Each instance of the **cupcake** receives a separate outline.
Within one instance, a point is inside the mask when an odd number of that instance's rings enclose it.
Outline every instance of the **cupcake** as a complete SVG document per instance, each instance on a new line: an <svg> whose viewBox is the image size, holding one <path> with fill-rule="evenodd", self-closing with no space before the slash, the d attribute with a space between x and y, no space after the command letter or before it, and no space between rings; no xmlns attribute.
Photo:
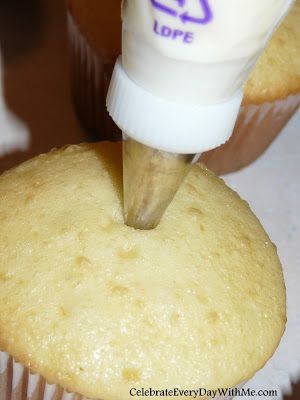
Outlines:
<svg viewBox="0 0 300 400"><path fill-rule="evenodd" d="M121 0L111 0L104 3L98 0L67 0L68 14L68 25L70 48L72 97L76 112L83 126L100 140L116 140L120 138L121 134L118 128L113 122L109 116L106 109L106 97L112 73L116 58L121 52Z"/></svg>
<svg viewBox="0 0 300 400"><path fill-rule="evenodd" d="M242 384L255 374L273 354L283 334L286 320L285 291L281 267L275 247L245 201L202 165L195 165L167 210L157 228L149 231L136 230L125 225L123 217L121 179L121 150L119 144L104 142L100 144L72 146L37 157L4 174L0 180L0 398L8 400L77 400L85 398L108 400L125 400L144 390L178 390L200 390L205 400L213 393L208 391L232 387Z"/></svg>
<svg viewBox="0 0 300 400"><path fill-rule="evenodd" d="M258 61L245 87L243 102L235 129L232 136L227 143L202 155L202 161L211 169L218 174L222 174L238 170L255 160L259 155L265 151L270 144L279 133L299 106L300 100L300 0L296 0L292 9L272 38L268 46Z"/></svg>

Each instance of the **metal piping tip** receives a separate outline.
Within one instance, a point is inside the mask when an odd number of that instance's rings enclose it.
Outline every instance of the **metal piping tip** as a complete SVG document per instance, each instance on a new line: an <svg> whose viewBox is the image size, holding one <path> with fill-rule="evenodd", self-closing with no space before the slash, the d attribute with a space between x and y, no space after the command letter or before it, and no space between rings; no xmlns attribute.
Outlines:
<svg viewBox="0 0 300 400"><path fill-rule="evenodd" d="M163 214L175 195L178 189L189 171L191 164L199 158L194 154L176 154L158 150L142 144L130 138L125 135L123 143L123 175L124 197L124 211L126 224L137 229L146 230L152 229L157 226Z"/></svg>

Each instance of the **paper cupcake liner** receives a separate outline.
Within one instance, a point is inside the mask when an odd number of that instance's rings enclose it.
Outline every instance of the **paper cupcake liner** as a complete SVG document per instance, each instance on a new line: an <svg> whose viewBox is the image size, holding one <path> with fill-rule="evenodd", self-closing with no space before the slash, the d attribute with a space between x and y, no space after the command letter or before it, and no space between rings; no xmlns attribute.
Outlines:
<svg viewBox="0 0 300 400"><path fill-rule="evenodd" d="M108 114L106 107L106 97L113 69L117 55L111 57L103 48L103 51L95 51L80 31L76 22L71 13L68 11L68 28L70 48L71 68L71 85L73 101L77 115L83 126L99 140L106 140L115 141L121 139L121 133Z"/></svg>
<svg viewBox="0 0 300 400"><path fill-rule="evenodd" d="M218 174L224 174L238 170L252 162L264 152L279 133L300 105L300 93L277 101L264 103L259 105L242 105L236 125L233 134L228 142L218 148L203 154L201 160L212 170Z"/></svg>
<svg viewBox="0 0 300 400"><path fill-rule="evenodd" d="M0 352L0 399L3 400L91 400L79 394L68 392L58 385L47 383L45 379L40 375L31 373L30 369L21 365L20 363L16 362L12 356L5 352ZM214 397L215 400L230 400L234 397L226 397L223 396L219 397ZM245 383L236 386L241 389Z"/></svg>
<svg viewBox="0 0 300 400"><path fill-rule="evenodd" d="M87 398L75 393L69 393L58 385L52 384L48 384L41 375L31 373L30 370L14 360L9 354L0 351L0 399L3 400L88 400Z"/></svg>

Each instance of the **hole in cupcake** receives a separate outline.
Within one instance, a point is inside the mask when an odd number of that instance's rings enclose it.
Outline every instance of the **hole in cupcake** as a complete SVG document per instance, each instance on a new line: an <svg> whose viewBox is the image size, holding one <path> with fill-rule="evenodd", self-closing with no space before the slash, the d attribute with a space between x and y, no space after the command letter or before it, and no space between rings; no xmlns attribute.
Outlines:
<svg viewBox="0 0 300 400"><path fill-rule="evenodd" d="M253 298L254 300L258 295L258 294L257 290L253 287L252 287L248 289L248 293L249 297Z"/></svg>
<svg viewBox="0 0 300 400"><path fill-rule="evenodd" d="M6 216L4 212L2 212L4 213L0 212L0 221L5 221L7 218L7 214Z"/></svg>
<svg viewBox="0 0 300 400"><path fill-rule="evenodd" d="M189 193L192 194L194 194L198 196L199 194L198 190L195 187L195 186L190 183L186 183L187 188Z"/></svg>
<svg viewBox="0 0 300 400"><path fill-rule="evenodd" d="M8 280L12 278L8 275L10 274L4 273L0 273L0 281L8 281Z"/></svg>
<svg viewBox="0 0 300 400"><path fill-rule="evenodd" d="M209 301L207 301L207 297L201 293L198 293L196 296L199 303L204 304L205 304Z"/></svg>
<svg viewBox="0 0 300 400"><path fill-rule="evenodd" d="M84 267L91 266L92 264L91 260L88 258L84 256L80 256L76 258L75 264L79 267Z"/></svg>
<svg viewBox="0 0 300 400"><path fill-rule="evenodd" d="M214 324L218 322L220 318L217 312L216 311L212 311L207 314L207 321L210 323Z"/></svg>
<svg viewBox="0 0 300 400"><path fill-rule="evenodd" d="M37 180L38 181L34 181L31 186L32 186L33 189L35 189L39 188L43 186L45 186L45 182Z"/></svg>
<svg viewBox="0 0 300 400"><path fill-rule="evenodd" d="M65 308L61 306L60 308L60 312L63 317L66 317L70 315L70 314Z"/></svg>
<svg viewBox="0 0 300 400"><path fill-rule="evenodd" d="M145 302L144 302L140 300L136 300L134 303L137 307L137 308L141 309L145 307Z"/></svg>
<svg viewBox="0 0 300 400"><path fill-rule="evenodd" d="M28 205L33 201L34 197L34 195L32 194L27 194L29 195L25 196L24 200L24 204L27 205Z"/></svg>
<svg viewBox="0 0 300 400"><path fill-rule="evenodd" d="M203 213L199 208L193 207L189 207L187 211L188 211L189 214L193 217L199 218L200 216L202 219Z"/></svg>
<svg viewBox="0 0 300 400"><path fill-rule="evenodd" d="M199 227L202 232L206 231L205 230L205 228L203 224L200 224Z"/></svg>
<svg viewBox="0 0 300 400"><path fill-rule="evenodd" d="M132 368L124 368L122 372L123 379L128 382L136 382L140 380L140 372L138 369Z"/></svg>
<svg viewBox="0 0 300 400"><path fill-rule="evenodd" d="M147 328L151 330L153 330L154 327L155 329L155 325L153 321L149 317L145 316L143 319L143 323L146 327Z"/></svg>
<svg viewBox="0 0 300 400"><path fill-rule="evenodd" d="M112 292L118 294L125 294L129 292L129 289L126 287L119 285L114 285L116 286L112 286L111 289Z"/></svg>
<svg viewBox="0 0 300 400"><path fill-rule="evenodd" d="M107 218L107 220L102 222L101 220L101 228L107 232L108 232L112 231L115 226L116 226L115 221L111 218Z"/></svg>
<svg viewBox="0 0 300 400"><path fill-rule="evenodd" d="M213 347L217 347L221 345L219 344L221 344L219 340L215 338L216 339L213 339L212 338L211 343Z"/></svg>
<svg viewBox="0 0 300 400"><path fill-rule="evenodd" d="M180 315L179 313L175 313L171 316L170 321L171 325L177 325L179 323L180 319Z"/></svg>
<svg viewBox="0 0 300 400"><path fill-rule="evenodd" d="M138 250L134 247L130 248L123 248L118 251L118 256L121 258L126 260L127 259L131 260L137 258L138 258L139 254Z"/></svg>

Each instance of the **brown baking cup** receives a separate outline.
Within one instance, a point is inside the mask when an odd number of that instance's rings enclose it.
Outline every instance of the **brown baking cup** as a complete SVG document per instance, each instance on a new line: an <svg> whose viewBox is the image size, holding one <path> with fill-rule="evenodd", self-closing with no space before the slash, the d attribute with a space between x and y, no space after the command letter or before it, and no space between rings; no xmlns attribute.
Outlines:
<svg viewBox="0 0 300 400"><path fill-rule="evenodd" d="M70 48L71 86L73 103L78 117L84 128L86 129L99 140L105 140L116 141L121 139L121 132L112 120L109 115L106 108L106 98L112 73L117 55L113 56L107 53L105 49L96 51L81 33L77 24L71 13L69 11L67 16L68 22L68 28Z"/></svg>
<svg viewBox="0 0 300 400"><path fill-rule="evenodd" d="M284 99L274 101L256 105L257 104L242 105L234 131L228 142L221 146L202 155L201 161L205 163L207 167L219 175L224 174L238 170L249 164L255 160L266 150L294 113L299 108L300 102L300 93L295 95L291 95Z"/></svg>
<svg viewBox="0 0 300 400"><path fill-rule="evenodd" d="M19 363L11 356L8 353L0 351L0 399L3 400L93 400L76 393L72 393L67 391L60 386L55 384L49 384L41 375L32 373L29 368L23 366ZM221 396L213 398L216 400L230 400L234 397L228 397ZM245 383L236 386L241 389ZM93 399L97 400L101 399Z"/></svg>

